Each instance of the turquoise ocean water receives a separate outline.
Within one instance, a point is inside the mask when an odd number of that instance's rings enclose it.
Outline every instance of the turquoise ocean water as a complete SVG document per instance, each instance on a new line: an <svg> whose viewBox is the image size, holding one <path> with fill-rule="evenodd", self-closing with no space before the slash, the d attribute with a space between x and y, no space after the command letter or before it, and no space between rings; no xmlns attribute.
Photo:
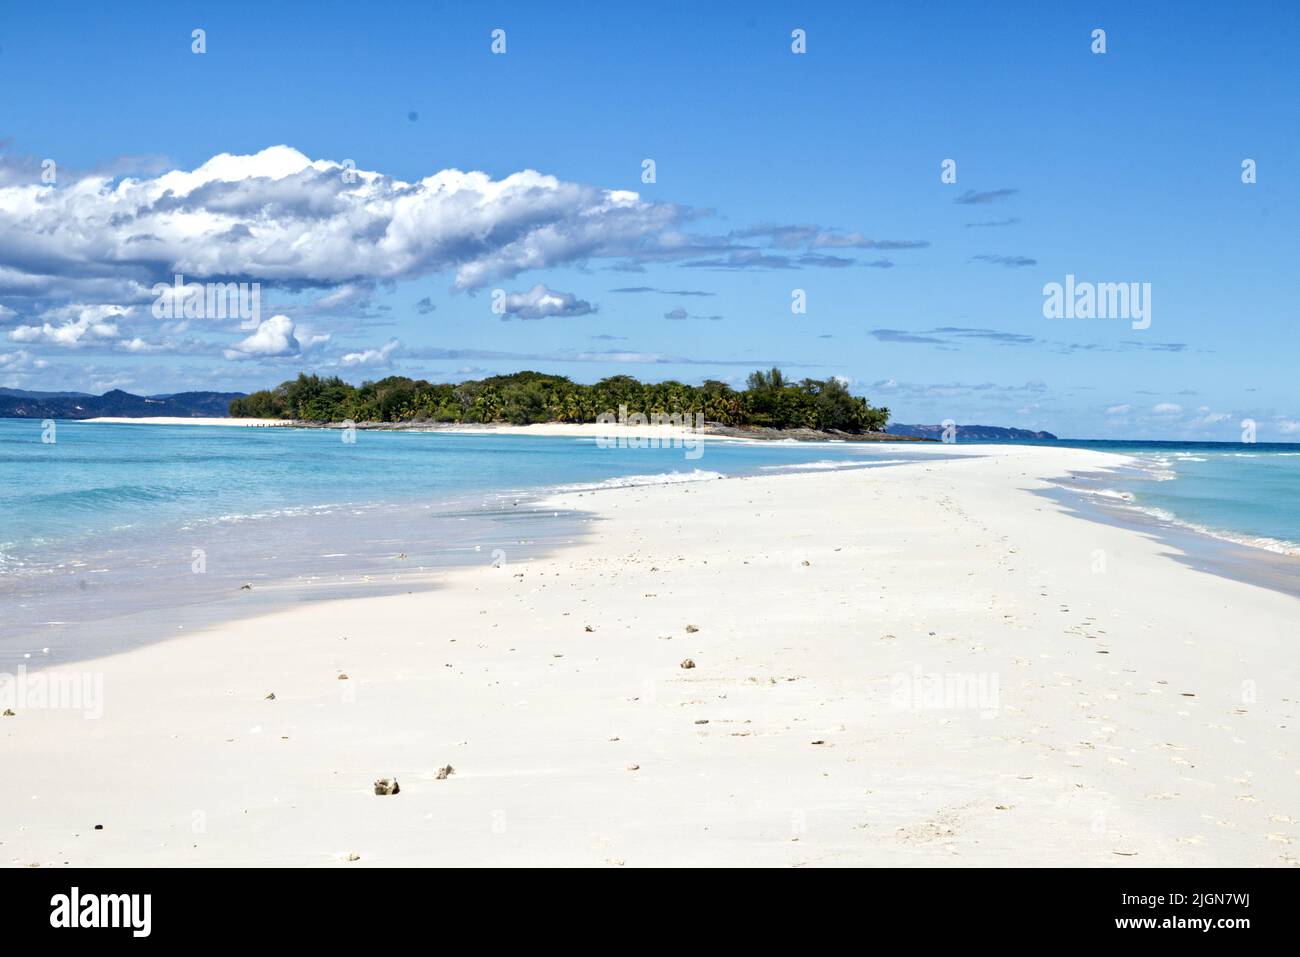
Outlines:
<svg viewBox="0 0 1300 957"><path fill-rule="evenodd" d="M714 480L720 477L808 469L884 467L922 455L903 446L844 443L736 443L706 438L701 451L678 447L600 447L594 439L361 431L349 445L338 431L60 422L53 443L44 442L41 422L0 419L0 659L94 633L109 643L155 638L161 629L203 624L202 608L219 615L251 613L283 602L409 588L420 575L449 564L520 561L584 535L586 517L543 511L531 504L546 489ZM1132 456L1132 467L1063 483L1105 507L1288 555L1300 555L1300 445L1101 442L1059 442Z"/></svg>
<svg viewBox="0 0 1300 957"><path fill-rule="evenodd" d="M337 513L384 504L478 504L527 490L616 482L672 482L813 463L815 467L899 459L907 454L860 445L775 443L758 446L707 439L696 457L684 448L599 448L594 440L469 434L360 431L351 445L335 430L59 423L54 443L43 443L40 422L0 419L0 560L7 568L66 554L79 545L128 532L147 533L311 514Z"/></svg>
<svg viewBox="0 0 1300 957"><path fill-rule="evenodd" d="M1062 441L1050 444L1112 452L1133 457L1135 467L1110 474L1080 487L1114 508L1128 510L1229 541L1300 557L1300 444L1262 443L1195 443L1115 441Z"/></svg>
<svg viewBox="0 0 1300 957"><path fill-rule="evenodd" d="M51 444L37 420L0 420L0 653L96 631L104 641L126 640L172 621L202 623L202 617L179 614L175 609L225 603L218 614L227 614L231 594L247 612L307 597L342 597L410 586L419 574L453 563L514 562L573 540L583 533L583 518L538 510L528 504L544 490L645 483L672 483L804 468L874 467L905 460L916 453L860 444L738 443L706 438L702 446L600 447L594 439L546 438L437 432L359 431L351 444L336 430L59 422Z"/></svg>

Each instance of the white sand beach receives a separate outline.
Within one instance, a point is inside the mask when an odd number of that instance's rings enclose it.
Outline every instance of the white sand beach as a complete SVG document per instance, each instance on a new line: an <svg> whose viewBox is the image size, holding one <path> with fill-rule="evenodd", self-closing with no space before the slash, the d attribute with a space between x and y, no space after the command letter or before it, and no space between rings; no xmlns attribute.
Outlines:
<svg viewBox="0 0 1300 957"><path fill-rule="evenodd" d="M388 426L394 430L409 431L453 432L458 434L511 435L542 437L596 438L604 436L622 436L628 438L654 438L661 441L695 441L702 436L708 441L763 441L741 437L710 435L709 430L662 424L626 424L618 422L592 423L539 423L527 425L512 425L501 423L466 424L454 423L437 423ZM301 423L292 420L224 417L97 417L79 421L92 423L177 426L270 427L293 428L302 427Z"/></svg>
<svg viewBox="0 0 1300 957"><path fill-rule="evenodd" d="M0 861L13 865L272 865L354 867L405 865L1082 865L1086 866L1300 865L1298 599L1190 569L1147 535L1078 518L1036 492L1067 471L1114 465L1116 456L1064 448L975 446L935 449L958 457L859 471L832 471L565 494L554 503L594 513L591 537L544 560L491 564L441 573L436 591L306 605L67 668L103 677L103 716L25 707L0 720ZM377 797L372 783L395 776L401 793ZM932 673L949 691L930 699Z"/></svg>

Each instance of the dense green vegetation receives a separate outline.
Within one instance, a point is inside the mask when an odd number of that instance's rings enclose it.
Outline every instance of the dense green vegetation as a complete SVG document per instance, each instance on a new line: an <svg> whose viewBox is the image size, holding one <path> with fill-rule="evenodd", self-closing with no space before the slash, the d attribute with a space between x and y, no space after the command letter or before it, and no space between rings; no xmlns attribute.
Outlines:
<svg viewBox="0 0 1300 957"><path fill-rule="evenodd" d="M838 379L788 381L778 369L750 374L746 389L738 392L723 382L710 380L697 387L674 381L644 384L629 376L614 376L590 385L577 384L565 377L527 371L455 384L438 384L396 376L354 387L339 379L300 374L296 380L230 402L230 414L235 417L277 418L321 422L389 422L422 421L480 423L594 422L600 414L617 414L623 406L628 414L659 415L703 414L704 420L734 426L836 430L850 432L883 431L890 411L870 406L864 398L852 396Z"/></svg>

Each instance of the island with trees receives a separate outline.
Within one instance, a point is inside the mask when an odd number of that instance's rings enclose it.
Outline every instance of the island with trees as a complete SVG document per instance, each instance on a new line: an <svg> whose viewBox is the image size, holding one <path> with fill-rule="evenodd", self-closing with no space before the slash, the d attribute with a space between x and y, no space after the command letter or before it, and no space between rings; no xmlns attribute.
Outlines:
<svg viewBox="0 0 1300 957"><path fill-rule="evenodd" d="M752 372L743 391L712 379L695 386L672 380L648 384L626 375L611 376L590 385L575 383L567 377L527 371L450 384L393 376L354 386L337 377L303 374L278 386L231 400L228 411L232 417L292 420L305 423L447 423L528 425L538 423L592 423L603 415L640 413L653 421L656 416L701 416L706 423L724 428L766 430L795 430L858 435L884 434L890 410L870 405L865 398L853 395L839 378L788 380L779 369Z"/></svg>

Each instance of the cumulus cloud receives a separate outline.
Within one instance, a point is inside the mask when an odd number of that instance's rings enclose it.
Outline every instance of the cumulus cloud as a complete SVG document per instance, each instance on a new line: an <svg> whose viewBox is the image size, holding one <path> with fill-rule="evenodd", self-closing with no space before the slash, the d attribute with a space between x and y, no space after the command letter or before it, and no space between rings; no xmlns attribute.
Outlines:
<svg viewBox="0 0 1300 957"><path fill-rule="evenodd" d="M634 192L570 182L527 169L497 178L483 172L443 169L411 181L308 156L284 144L247 155L220 153L192 169L163 169L159 164L135 162L88 171L61 170L57 185L44 183L28 169L10 177L0 163L0 324L24 323L22 335L47 344L76 344L103 338L99 329L40 322L43 310L76 302L142 308L154 299L153 287L182 275L187 282L259 282L266 293L324 290L314 304L278 304L277 316L336 315L367 319L389 307L371 304L376 288L421 276L448 274L454 287L471 292L525 272L609 260L609 268L637 270L652 262L723 270L833 268L855 265L850 250L916 249L930 245L924 240L875 239L850 230L768 224L717 235L686 233L681 227L705 212L643 198ZM566 293L524 305L513 312L523 318L583 314L596 308ZM171 348L142 327L119 330L122 349ZM263 347L256 334L223 351L241 357ZM664 288L657 292L683 296L713 295L702 290ZM435 308L428 297L415 305L422 316ZM222 343L205 346L220 355Z"/></svg>
<svg viewBox="0 0 1300 957"><path fill-rule="evenodd" d="M97 342L110 342L118 337L119 331L116 319L130 314L131 309L112 305L81 305L59 308L46 313L47 321L37 325L20 325L9 333L9 340L22 343L40 343L66 348L74 348Z"/></svg>
<svg viewBox="0 0 1300 957"><path fill-rule="evenodd" d="M317 299L313 304L313 309L321 312L354 311L368 309L374 296L373 284L368 283L345 283Z"/></svg>
<svg viewBox="0 0 1300 957"><path fill-rule="evenodd" d="M169 347L160 343L150 343L138 336L118 341L118 348L124 352L141 354L167 351Z"/></svg>
<svg viewBox="0 0 1300 957"><path fill-rule="evenodd" d="M771 224L708 236L682 228L710 212L646 199L634 192L570 182L529 169L494 178L483 172L442 169L409 181L319 158L280 144L248 155L221 153L190 169L175 169L151 157L80 171L61 168L57 184L44 184L29 162L20 170L0 156L0 341L28 346L36 355L62 349L138 354L169 353L245 360L297 356L328 340L305 331L305 324L382 320L391 307L376 303L378 292L423 276L447 275L454 288L472 292L531 270L584 266L594 259L631 272L652 263L729 270L892 266L886 258L866 264L854 251L924 248L926 240L872 238L849 229ZM188 283L260 283L264 306L268 295L289 298L264 310L256 329L162 318L150 309L159 283L169 288L178 275ZM507 314L525 319L587 315L598 308L584 299L540 285L507 297ZM381 349L327 350L333 364L387 361ZM703 298L713 292L665 287L627 287L619 292L648 292ZM428 296L415 303L415 312L425 316L436 307Z"/></svg>
<svg viewBox="0 0 1300 957"><path fill-rule="evenodd" d="M505 314L528 320L532 320L558 316L567 317L587 315L596 311L592 304L571 293L551 290L543 283L539 283L526 292L505 294L504 299Z"/></svg>
<svg viewBox="0 0 1300 957"><path fill-rule="evenodd" d="M495 278L605 255L629 255L685 215L681 207L642 200L636 193L569 183L528 169L495 180L486 173L444 169L413 183L308 157L289 146L274 146L252 155L219 154L192 171L173 170L160 175L118 179L106 174L91 174L59 187L31 181L0 185L0 287L2 293L64 277L114 276L121 284L147 286L178 273L197 280L236 276L289 284L337 285L359 280L399 279L451 269L457 288L474 289Z"/></svg>
<svg viewBox="0 0 1300 957"><path fill-rule="evenodd" d="M1215 412L1208 406L1202 405L1197 410L1197 416L1193 423L1195 425L1216 425L1236 418L1235 414L1228 412Z"/></svg>
<svg viewBox="0 0 1300 957"><path fill-rule="evenodd" d="M1153 413L1159 415L1178 415L1182 413L1183 409L1181 405L1174 403L1163 402L1154 405L1152 409Z"/></svg>
<svg viewBox="0 0 1300 957"><path fill-rule="evenodd" d="M20 349L9 353L0 353L0 372L11 373L16 373L42 369L47 366L47 361L33 357L28 351Z"/></svg>
<svg viewBox="0 0 1300 957"><path fill-rule="evenodd" d="M364 367L389 366L393 357L401 349L401 342L396 339L392 339L379 349L370 349L344 354L339 361L340 366L349 368Z"/></svg>
<svg viewBox="0 0 1300 957"><path fill-rule="evenodd" d="M224 352L227 359L268 358L298 355L303 351L303 344L296 334L295 323L286 315L276 315L262 321L253 333ZM312 345L329 337L316 337L311 340Z"/></svg>

